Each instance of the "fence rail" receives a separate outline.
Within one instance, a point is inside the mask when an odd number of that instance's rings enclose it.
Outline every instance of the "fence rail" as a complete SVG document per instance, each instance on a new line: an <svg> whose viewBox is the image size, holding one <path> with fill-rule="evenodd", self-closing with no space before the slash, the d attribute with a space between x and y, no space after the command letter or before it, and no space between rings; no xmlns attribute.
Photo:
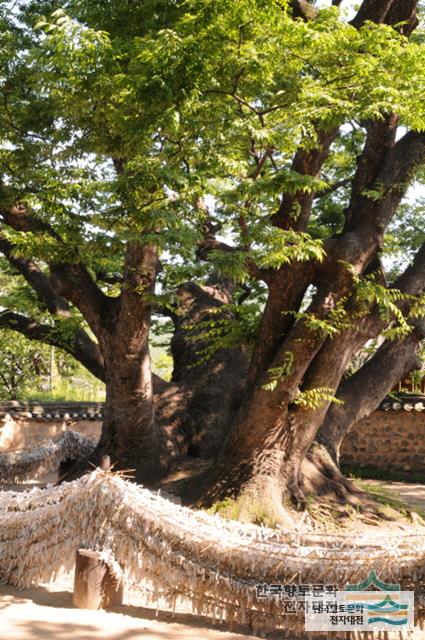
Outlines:
<svg viewBox="0 0 425 640"><path fill-rule="evenodd" d="M22 587L52 579L62 568L72 570L76 550L82 545L100 551L119 581L124 579L121 567L125 566L125 579L133 584L143 585L152 603L163 599L172 606L178 597L189 601L195 611L213 618L223 618L230 622L249 623L256 631L282 628L293 637L305 637L304 621L302 615L285 615L278 600L257 600L255 587L259 583L337 584L341 589L347 582L359 582L373 570L386 582L401 584L403 589L415 590L416 621L421 625L425 617L424 595L425 579L425 539L423 533L371 534L348 535L275 530L223 520L217 516L179 506L164 498L129 482L118 475L98 469L74 482L23 493L0 492L0 580Z"/></svg>

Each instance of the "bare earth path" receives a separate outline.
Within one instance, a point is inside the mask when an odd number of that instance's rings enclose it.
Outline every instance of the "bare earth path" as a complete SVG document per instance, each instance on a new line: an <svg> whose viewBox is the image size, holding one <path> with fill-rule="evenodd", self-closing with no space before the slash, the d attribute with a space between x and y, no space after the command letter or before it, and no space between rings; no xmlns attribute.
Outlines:
<svg viewBox="0 0 425 640"><path fill-rule="evenodd" d="M372 487L377 487L386 491L403 502L407 505L414 508L418 508L425 512L425 484L419 484L407 483L383 480L368 480L362 482Z"/></svg>
<svg viewBox="0 0 425 640"><path fill-rule="evenodd" d="M131 602L108 612L76 609L72 604L72 578L67 576L55 583L21 591L7 585L0 585L0 640L158 640L259 640L248 634L232 633L223 625L219 624L214 626L204 618L183 612L176 613L174 618L172 612L160 611L156 617L156 611L142 606L137 593L130 593L127 599Z"/></svg>

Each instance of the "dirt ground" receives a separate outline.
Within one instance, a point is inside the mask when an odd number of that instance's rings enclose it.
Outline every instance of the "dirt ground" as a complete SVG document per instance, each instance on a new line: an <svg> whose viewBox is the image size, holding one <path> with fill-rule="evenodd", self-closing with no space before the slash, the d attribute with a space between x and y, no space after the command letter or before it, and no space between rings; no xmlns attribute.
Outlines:
<svg viewBox="0 0 425 640"><path fill-rule="evenodd" d="M371 487L377 487L386 491L412 508L419 508L420 510L425 512L425 485L421 484L407 483L383 480L368 480L364 482Z"/></svg>
<svg viewBox="0 0 425 640"><path fill-rule="evenodd" d="M30 589L18 590L7 585L0 585L0 640L140 640L256 640L250 633L232 633L223 625L212 625L207 619L193 615L186 611L180 611L173 616L172 612L154 610L146 608L137 593L133 592L126 594L127 603L108 612L76 609L72 604L72 576L66 576L55 583Z"/></svg>
<svg viewBox="0 0 425 640"><path fill-rule="evenodd" d="M0 640L258 640L258 636L252 636L246 628L231 632L223 623L214 625L205 618L180 610L174 614L164 610L157 611L142 605L137 593L129 592L126 596L126 604L109 611L96 611L76 609L72 604L72 576L67 576L52 584L46 584L32 589L18 590L7 585L0 585ZM425 640L425 632L417 629L409 636L409 640ZM267 636L268 640L283 640L284 634L276 632ZM398 631L396 635L390 634L389 638L400 638Z"/></svg>

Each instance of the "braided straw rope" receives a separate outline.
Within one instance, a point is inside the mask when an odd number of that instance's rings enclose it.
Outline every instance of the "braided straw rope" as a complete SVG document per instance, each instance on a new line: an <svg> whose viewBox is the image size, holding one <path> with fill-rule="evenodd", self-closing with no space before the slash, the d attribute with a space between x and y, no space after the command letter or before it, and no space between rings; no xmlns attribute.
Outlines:
<svg viewBox="0 0 425 640"><path fill-rule="evenodd" d="M68 459L77 460L89 455L93 452L95 445L91 440L72 430L68 430L60 434L57 438L45 441L37 447L12 452L0 453L0 482L14 483L37 479L46 474L58 469L60 463Z"/></svg>
<svg viewBox="0 0 425 640"><path fill-rule="evenodd" d="M197 613L242 624L249 623L256 630L268 630L283 627L292 637L305 635L303 616L284 614L278 600L256 600L255 585L259 583L337 584L341 588L348 582L359 582L374 569L385 582L400 583L403 589L416 589L416 618L419 623L425 615L423 591L425 584L425 539L423 534L369 535L336 535L275 530L224 520L217 516L179 506L114 474L97 470L76 481L21 493L6 491L0 492L0 580L19 586L51 580L62 570L72 570L76 549L82 545L104 550L105 558L111 558L111 569L120 578L118 566L125 566L126 576L132 583L147 583L151 601L163 599L173 607L178 597L189 601Z"/></svg>

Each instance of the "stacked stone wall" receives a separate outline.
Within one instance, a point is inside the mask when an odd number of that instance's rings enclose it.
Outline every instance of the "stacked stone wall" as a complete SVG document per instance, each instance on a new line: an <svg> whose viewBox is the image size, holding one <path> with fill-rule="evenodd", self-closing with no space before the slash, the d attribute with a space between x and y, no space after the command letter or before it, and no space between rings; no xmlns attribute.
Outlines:
<svg viewBox="0 0 425 640"><path fill-rule="evenodd" d="M392 470L425 474L425 396L404 396L396 400L386 399L377 411L356 425L343 442L341 449L341 464L356 467L373 467L387 471ZM100 436L104 405L96 403L34 403L0 402L0 451L30 447L55 436L69 428L97 441Z"/></svg>
<svg viewBox="0 0 425 640"><path fill-rule="evenodd" d="M341 463L349 466L374 467L386 470L394 470L408 472L425 473L425 411L397 409L379 410L375 412L368 418L358 423L354 429L348 434L341 447Z"/></svg>

